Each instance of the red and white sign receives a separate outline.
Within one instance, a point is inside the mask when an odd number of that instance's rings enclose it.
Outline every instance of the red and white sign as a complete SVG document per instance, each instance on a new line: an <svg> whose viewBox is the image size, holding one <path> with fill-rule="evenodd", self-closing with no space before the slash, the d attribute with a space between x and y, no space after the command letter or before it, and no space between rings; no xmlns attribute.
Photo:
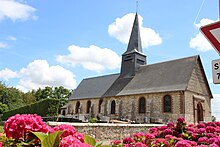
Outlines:
<svg viewBox="0 0 220 147"><path fill-rule="evenodd" d="M218 53L219 55L220 53L220 21L210 24L206 25L207 26L202 26L200 29L203 34L212 45L216 50Z"/></svg>

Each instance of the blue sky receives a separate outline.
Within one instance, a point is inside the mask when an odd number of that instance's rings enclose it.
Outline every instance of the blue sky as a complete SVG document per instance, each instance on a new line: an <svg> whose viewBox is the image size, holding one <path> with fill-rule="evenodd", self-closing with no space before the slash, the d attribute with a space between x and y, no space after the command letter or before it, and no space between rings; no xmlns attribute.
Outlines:
<svg viewBox="0 0 220 147"><path fill-rule="evenodd" d="M118 73L120 69L121 54L126 50L131 28L136 10L136 0L130 0L47 0L0 0L0 80L5 82L7 85L16 87L24 91L46 86L62 86L73 89L78 85L83 78L109 74L114 73ZM164 1L158 0L139 0L138 10L142 41L148 64L196 55L200 55L214 98L212 101L212 107L213 113L220 121L220 109L218 109L220 102L220 86L212 83L212 78L211 61L220 57L217 53L199 31L198 27L218 20L218 0L181 0L183 1L169 0Z"/></svg>

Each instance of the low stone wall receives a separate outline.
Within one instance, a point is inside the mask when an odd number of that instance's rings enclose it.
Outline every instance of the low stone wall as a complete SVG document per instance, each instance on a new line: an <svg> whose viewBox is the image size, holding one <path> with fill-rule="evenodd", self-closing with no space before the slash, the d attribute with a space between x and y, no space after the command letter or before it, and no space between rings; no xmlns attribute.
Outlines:
<svg viewBox="0 0 220 147"><path fill-rule="evenodd" d="M157 126L163 126L160 124L122 124L104 123L75 123L57 122L49 122L47 123L51 126L56 126L62 124L66 124L74 126L76 128L77 132L84 133L95 138L95 139L102 140L109 140L118 139L122 139L125 137L131 136L136 133L141 132L145 133L147 132L149 128Z"/></svg>

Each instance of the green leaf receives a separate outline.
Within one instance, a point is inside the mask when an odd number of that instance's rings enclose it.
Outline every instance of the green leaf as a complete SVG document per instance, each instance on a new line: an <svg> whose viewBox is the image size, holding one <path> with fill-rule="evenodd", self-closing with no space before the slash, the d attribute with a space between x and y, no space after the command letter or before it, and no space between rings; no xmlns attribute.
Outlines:
<svg viewBox="0 0 220 147"><path fill-rule="evenodd" d="M34 135L38 137L38 140L39 138L42 143L43 141L43 140L49 135L41 132L32 132Z"/></svg>
<svg viewBox="0 0 220 147"><path fill-rule="evenodd" d="M58 147L60 142L60 136L62 135L63 131L57 131L53 133L48 135L42 142L41 144L42 146L40 147Z"/></svg>
<svg viewBox="0 0 220 147"><path fill-rule="evenodd" d="M95 147L103 147L101 146L103 142L102 141L100 142L96 142Z"/></svg>
<svg viewBox="0 0 220 147"><path fill-rule="evenodd" d="M84 139L85 143L91 145L91 146L95 146L96 144L96 140L93 138L85 134L84 135Z"/></svg>

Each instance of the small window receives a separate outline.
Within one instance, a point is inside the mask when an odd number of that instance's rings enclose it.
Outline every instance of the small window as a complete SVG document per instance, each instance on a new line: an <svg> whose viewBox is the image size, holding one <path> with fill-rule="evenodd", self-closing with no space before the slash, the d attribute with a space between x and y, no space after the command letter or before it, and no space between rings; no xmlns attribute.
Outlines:
<svg viewBox="0 0 220 147"><path fill-rule="evenodd" d="M111 103L111 114L115 114L115 110L116 104L114 99Z"/></svg>
<svg viewBox="0 0 220 147"><path fill-rule="evenodd" d="M87 102L87 106L86 113L90 113L91 101L89 99Z"/></svg>
<svg viewBox="0 0 220 147"><path fill-rule="evenodd" d="M141 97L139 100L139 113L145 113L146 111L146 101L144 97Z"/></svg>
<svg viewBox="0 0 220 147"><path fill-rule="evenodd" d="M103 100L101 100L103 99L99 100L99 107L98 112L101 113L101 107Z"/></svg>
<svg viewBox="0 0 220 147"><path fill-rule="evenodd" d="M163 102L164 112L171 112L171 96L170 95L166 95L165 97L164 95Z"/></svg>
<svg viewBox="0 0 220 147"><path fill-rule="evenodd" d="M79 113L80 103L81 102L77 101L75 109L75 112L76 114Z"/></svg>

